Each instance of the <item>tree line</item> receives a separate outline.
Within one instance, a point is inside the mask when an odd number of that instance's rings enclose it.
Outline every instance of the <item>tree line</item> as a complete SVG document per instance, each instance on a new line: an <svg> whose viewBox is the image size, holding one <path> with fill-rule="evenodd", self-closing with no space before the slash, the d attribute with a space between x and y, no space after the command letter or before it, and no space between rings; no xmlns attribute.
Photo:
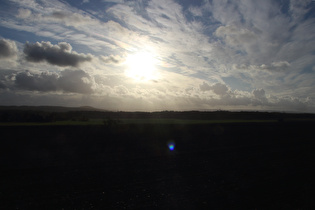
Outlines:
<svg viewBox="0 0 315 210"><path fill-rule="evenodd" d="M99 111L71 111L61 112L47 111L25 110L15 110L12 109L8 110L0 110L0 122L43 122L66 121L70 120L73 121L87 121L91 119L110 119L114 120L127 119L165 119L210 120L277 120L281 122L287 119L310 119L315 120L315 115L313 114L282 113L278 112L257 112L241 111L237 112L227 111L171 111L149 112L121 112Z"/></svg>

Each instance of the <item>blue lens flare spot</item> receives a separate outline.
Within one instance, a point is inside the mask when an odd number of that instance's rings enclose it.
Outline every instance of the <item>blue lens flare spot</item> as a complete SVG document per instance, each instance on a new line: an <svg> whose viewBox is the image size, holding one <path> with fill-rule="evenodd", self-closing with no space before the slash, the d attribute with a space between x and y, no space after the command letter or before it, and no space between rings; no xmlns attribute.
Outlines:
<svg viewBox="0 0 315 210"><path fill-rule="evenodd" d="M175 143L171 142L173 143L169 143L168 146L171 151L173 151L175 148Z"/></svg>

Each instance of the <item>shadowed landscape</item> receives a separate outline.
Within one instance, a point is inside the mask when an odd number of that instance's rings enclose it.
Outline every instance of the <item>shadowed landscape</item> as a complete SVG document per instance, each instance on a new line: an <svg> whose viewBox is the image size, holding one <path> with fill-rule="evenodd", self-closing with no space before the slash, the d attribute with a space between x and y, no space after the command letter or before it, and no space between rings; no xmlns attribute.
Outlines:
<svg viewBox="0 0 315 210"><path fill-rule="evenodd" d="M313 138L315 119L313 114L298 114L255 112L229 112L225 111L207 112L109 112L98 110L66 109L61 112L59 108L54 107L44 110L39 107L1 107L0 174L0 183L1 209L137 209L199 209L203 208L222 209L312 209L315 205L312 196L315 192L314 174L315 146ZM168 149L171 142L174 146L174 150ZM68 123L59 124L63 121Z"/></svg>

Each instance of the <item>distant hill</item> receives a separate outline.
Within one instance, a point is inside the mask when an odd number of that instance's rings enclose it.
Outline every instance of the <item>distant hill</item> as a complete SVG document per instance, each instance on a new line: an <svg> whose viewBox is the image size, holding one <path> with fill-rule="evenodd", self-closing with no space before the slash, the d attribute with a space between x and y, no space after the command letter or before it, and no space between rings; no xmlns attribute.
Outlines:
<svg viewBox="0 0 315 210"><path fill-rule="evenodd" d="M221 111L223 110L215 111L170 111L148 112L126 112L120 111L116 112L99 109L89 106L73 107L51 106L0 106L0 122L46 122L70 120L79 121L87 121L93 119L138 119L167 119L190 120L208 120L220 122L229 121L251 121L256 120L260 121L269 120L281 122L298 121L315 121L315 114L299 113L268 112L252 111Z"/></svg>

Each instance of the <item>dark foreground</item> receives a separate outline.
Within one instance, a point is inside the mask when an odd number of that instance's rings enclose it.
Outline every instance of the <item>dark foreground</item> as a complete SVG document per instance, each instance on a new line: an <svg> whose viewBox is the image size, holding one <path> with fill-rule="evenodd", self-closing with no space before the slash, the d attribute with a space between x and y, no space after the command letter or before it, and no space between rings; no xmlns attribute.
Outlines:
<svg viewBox="0 0 315 210"><path fill-rule="evenodd" d="M292 123L247 123L198 125L118 125L113 127L97 126L31 126L11 127L1 126L0 155L0 209L152 209L291 209L314 209L315 179L314 169L315 156L314 123ZM168 151L167 143L171 141L176 143L175 151Z"/></svg>

